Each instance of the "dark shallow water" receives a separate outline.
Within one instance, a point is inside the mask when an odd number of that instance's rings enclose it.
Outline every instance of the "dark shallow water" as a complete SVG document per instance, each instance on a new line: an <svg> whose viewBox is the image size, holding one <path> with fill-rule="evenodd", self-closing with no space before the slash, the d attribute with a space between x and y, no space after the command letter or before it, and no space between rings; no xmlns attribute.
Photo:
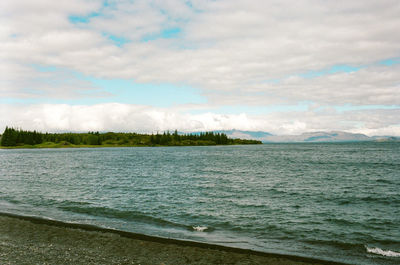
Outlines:
<svg viewBox="0 0 400 265"><path fill-rule="evenodd" d="M1 150L0 151L0 211L24 215L32 215L64 221L90 224L151 235L198 241L276 253L296 255L357 264L400 264L400 143L347 143L343 144L272 144L249 146L128 148Z"/></svg>

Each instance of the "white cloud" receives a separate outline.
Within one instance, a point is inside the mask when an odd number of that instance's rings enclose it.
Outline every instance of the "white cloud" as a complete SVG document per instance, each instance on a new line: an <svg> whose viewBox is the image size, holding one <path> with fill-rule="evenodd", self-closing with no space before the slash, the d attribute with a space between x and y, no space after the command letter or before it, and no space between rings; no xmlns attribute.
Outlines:
<svg viewBox="0 0 400 265"><path fill-rule="evenodd" d="M5 72L4 78L0 79L0 95L4 98L33 99L41 98L54 99L66 99L88 97L103 97L109 95L104 92L99 90L89 81L79 78L75 73L61 69L55 69L47 71L43 71L35 69L35 66L17 65L19 64L8 63L7 68L1 69L4 74Z"/></svg>
<svg viewBox="0 0 400 265"><path fill-rule="evenodd" d="M1 121L0 128L7 126L22 127L28 129L55 131L67 131L71 130L78 131L127 131L150 132L172 130L177 129L183 131L207 131L211 130L233 128L254 129L258 121L249 117L245 114L235 115L226 115L207 113L194 115L188 114L175 110L155 108L146 106L131 105L114 103L109 103L90 106L58 104L46 104L23 106L2 105L0 115L6 118Z"/></svg>
<svg viewBox="0 0 400 265"><path fill-rule="evenodd" d="M347 104L358 105L396 105L400 104L400 64L389 66L377 65L364 68L355 72L339 72L312 78L296 76L290 76L276 83L251 84L246 88L239 91L243 93L236 93L233 97L240 97L245 99L250 104L258 105L276 103L293 103L301 101L309 101L328 106L333 105L343 105ZM218 98L211 97L215 102Z"/></svg>
<svg viewBox="0 0 400 265"><path fill-rule="evenodd" d="M285 1L271 0L247 1L241 0L195 1L109 1L110 6L104 6L103 1L77 0L58 2L50 0L5 0L0 2L0 71L5 74L0 77L0 97L17 99L26 98L51 98L64 99L82 96L101 96L92 83L71 73L106 79L128 79L144 83L165 83L197 87L214 107L225 105L294 105L306 101L325 108L325 113L313 108L304 113L272 113L264 116L203 114L190 115L172 110L141 108L142 119L131 111L134 107L111 107L115 116L104 115L103 105L87 106L49 105L47 111L57 108L54 113L65 113L56 119L47 116L42 105L26 105L24 114L19 109L9 122L22 122L34 126L29 119L33 119L44 128L57 130L103 128L110 126L123 130L138 127L127 116L131 116L147 125L138 125L142 130L166 129L171 123L179 129L196 130L226 128L251 128L277 132L295 133L309 130L328 129L361 130L372 132L383 130L396 132L399 122L397 110L386 110L386 114L376 113L326 113L327 107L346 104L357 105L399 105L400 65L380 66L375 62L400 56L400 15L400 4L397 0L333 1L313 0ZM327 74L314 78L302 78L298 74L329 69L335 65L348 65L365 67L356 72ZM145 42L140 40L147 36L159 34L168 28L181 28L178 37L169 39L158 38ZM130 41L119 47L109 39L110 34ZM68 19L71 15L87 17L88 23L73 23ZM60 71L44 72L31 66L55 66ZM100 118L82 121L86 116L81 113L91 113L95 117L95 110ZM29 109L40 116L26 118ZM372 117L383 121L374 123Z"/></svg>
<svg viewBox="0 0 400 265"><path fill-rule="evenodd" d="M362 65L388 58L399 56L400 37L396 30L400 27L400 5L398 1L358 1L334 3L323 1L260 1L254 2L230 1L211 1L203 4L201 12L196 12L182 1L137 1L133 3L126 1L117 1L108 8L102 7L100 2L76 1L58 6L53 1L36 3L34 8L29 9L21 4L10 4L11 8L5 9L9 14L2 19L3 24L8 25L8 32L20 37L6 37L2 43L3 56L21 64L27 62L71 68L89 75L111 78L128 78L144 82L179 82L199 87L203 89L228 91L245 90L249 83L259 83L263 80L278 79L301 72L324 69L336 64ZM160 39L145 43L138 40L145 35L158 33L170 26L179 26L182 30L180 38L169 40ZM87 14L100 11L100 16L90 18L89 23L74 25L67 20L70 14ZM133 41L120 48L116 47L103 33L112 34Z"/></svg>
<svg viewBox="0 0 400 265"><path fill-rule="evenodd" d="M58 104L14 105L0 104L0 116L3 117L0 122L0 132L7 126L20 127L25 129L54 132L65 131L103 131L150 132L176 130L188 132L197 131L226 130L235 129L257 131L267 131L278 135L287 134L299 134L306 131L329 131L338 130L362 133L370 135L395 135L400 136L400 123L398 119L400 115L400 109L388 110L365 110L338 112L331 109L318 111L303 111L279 113L273 113L261 115L235 114L218 114L210 112L195 114L191 114L179 108L175 109L157 108L145 106L112 103L89 106Z"/></svg>

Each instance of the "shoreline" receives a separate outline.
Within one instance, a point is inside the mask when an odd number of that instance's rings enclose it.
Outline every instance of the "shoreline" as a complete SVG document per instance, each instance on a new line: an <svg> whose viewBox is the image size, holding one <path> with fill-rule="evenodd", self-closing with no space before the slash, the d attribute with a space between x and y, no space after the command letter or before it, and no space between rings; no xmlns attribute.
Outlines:
<svg viewBox="0 0 400 265"><path fill-rule="evenodd" d="M91 148L117 148L140 147L199 147L222 146L239 146L258 145L262 145L265 143L260 143L262 144L230 144L224 145L218 144L220 145L214 144L216 145L58 145L40 146L34 145L12 146L1 146L0 144L0 149L8 150L19 149L28 149L26 150L35 149L68 149Z"/></svg>
<svg viewBox="0 0 400 265"><path fill-rule="evenodd" d="M318 142L264 142L256 144L228 144L224 145L220 144L210 145L71 145L46 145L42 146L38 145L9 146L0 146L0 150L2 149L7 150L20 149L24 149L28 150L33 149L68 149L91 148L117 148L140 147L204 147L227 146L244 146L259 145L292 144L297 145L324 144L354 144L377 143L400 143L400 141L384 141L369 140L365 141L352 141L322 142L324 141Z"/></svg>
<svg viewBox="0 0 400 265"><path fill-rule="evenodd" d="M199 264L322 264L341 265L342 263L292 255L276 254L212 244L152 236L84 224L70 223L37 217L19 215L0 212L0 263L44 263L49 262L53 264L64 263L73 253L74 261L81 264L88 263L141 264ZM32 259L30 249L38 251L40 255L33 255L34 260L23 260L27 258ZM100 257L107 260L100 261L95 259ZM30 240L24 245L27 236ZM89 238L89 242L84 241Z"/></svg>

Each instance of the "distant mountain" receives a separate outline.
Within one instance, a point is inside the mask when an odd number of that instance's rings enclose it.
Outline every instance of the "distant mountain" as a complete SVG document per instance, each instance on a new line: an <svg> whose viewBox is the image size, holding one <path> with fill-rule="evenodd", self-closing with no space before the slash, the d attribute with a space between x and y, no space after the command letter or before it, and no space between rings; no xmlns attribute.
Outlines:
<svg viewBox="0 0 400 265"><path fill-rule="evenodd" d="M332 132L314 132L304 133L300 135L288 135L272 136L268 137L263 140L265 142L342 142L365 141L373 141L374 139L370 137L363 134L356 134L338 131Z"/></svg>
<svg viewBox="0 0 400 265"><path fill-rule="evenodd" d="M314 132L304 133L300 135L272 135L271 133L259 131L252 131L230 130L223 130L219 131L214 131L216 132L225 133L228 137L232 138L251 139L261 140L265 143L272 142L335 142L358 141L373 141L374 139L363 134L356 134L337 131L333 132Z"/></svg>
<svg viewBox="0 0 400 265"><path fill-rule="evenodd" d="M265 143L284 142L290 143L313 142L353 142L370 141L387 142L400 141L400 137L386 136L376 136L370 137L366 135L362 134L358 134L339 131L325 132L311 132L305 133L298 135L274 135L268 132L258 131L248 131L238 130L232 129L234 130L217 130L213 132L218 133L224 133L230 138L250 139L259 140Z"/></svg>

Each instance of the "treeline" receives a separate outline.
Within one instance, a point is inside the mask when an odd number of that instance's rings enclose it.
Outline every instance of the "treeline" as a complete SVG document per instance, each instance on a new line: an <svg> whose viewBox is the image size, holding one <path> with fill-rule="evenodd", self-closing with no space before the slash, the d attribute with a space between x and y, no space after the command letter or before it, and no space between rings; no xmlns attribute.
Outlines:
<svg viewBox="0 0 400 265"><path fill-rule="evenodd" d="M32 145L39 144L43 142L43 138L41 133L35 131L31 131L17 130L13 128L9 128L7 126L4 132L1 137L1 141L0 144L3 146L16 146L19 144L25 144Z"/></svg>
<svg viewBox="0 0 400 265"><path fill-rule="evenodd" d="M1 146L16 146L33 145L50 144L52 143L66 146L70 145L111 146L178 146L201 145L223 145L246 144L259 144L262 142L254 140L232 139L228 138L226 134L210 132L191 134L179 134L176 130L172 133L168 132L153 134L121 133L108 132L106 133L93 132L83 133L43 133L35 131L28 131L6 127L0 142Z"/></svg>

